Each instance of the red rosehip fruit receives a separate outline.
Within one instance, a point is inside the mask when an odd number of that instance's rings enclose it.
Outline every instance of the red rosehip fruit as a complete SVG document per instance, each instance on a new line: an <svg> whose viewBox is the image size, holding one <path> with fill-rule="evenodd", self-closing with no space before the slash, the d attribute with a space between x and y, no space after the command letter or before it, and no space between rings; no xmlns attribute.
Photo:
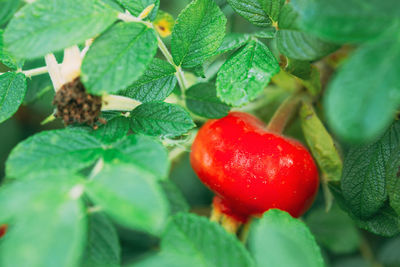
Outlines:
<svg viewBox="0 0 400 267"><path fill-rule="evenodd" d="M210 120L201 127L194 141L190 156L191 164L201 181L217 195L214 199L214 208L225 214L235 218L239 221L245 222L251 216L257 216L272 208L276 208L288 212L294 217L300 217L311 205L318 190L319 180L317 167L312 157L306 148L298 141L265 130L265 126L262 122L252 115L240 112L232 112L227 116L217 120Z"/></svg>
<svg viewBox="0 0 400 267"><path fill-rule="evenodd" d="M3 224L1 225L0 226L0 238L1 238L6 234L8 226L7 224Z"/></svg>

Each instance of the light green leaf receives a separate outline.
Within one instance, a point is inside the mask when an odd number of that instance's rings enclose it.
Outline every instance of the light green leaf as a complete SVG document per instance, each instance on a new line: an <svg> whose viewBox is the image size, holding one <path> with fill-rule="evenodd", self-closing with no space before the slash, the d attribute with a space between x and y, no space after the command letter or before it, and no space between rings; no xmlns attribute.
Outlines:
<svg viewBox="0 0 400 267"><path fill-rule="evenodd" d="M87 185L88 196L108 214L121 224L130 228L145 231L157 235L160 233L164 226L168 211L168 203L156 178L151 173L141 170L133 165L111 164L106 164L101 172L94 177Z"/></svg>
<svg viewBox="0 0 400 267"><path fill-rule="evenodd" d="M265 212L262 218L251 225L249 240L249 248L256 261L257 266L281 266L302 267L306 266L310 267L317 266L322 267L324 265L320 250L316 243L314 238L304 223L297 219L292 218L287 212L274 209Z"/></svg>
<svg viewBox="0 0 400 267"><path fill-rule="evenodd" d="M400 47L397 36L391 36L389 32L389 37L373 41L361 47L342 65L329 85L326 93L324 105L328 122L335 133L344 140L349 142L356 143L371 141L380 135L389 126L393 119L400 102L400 77L397 70L400 69Z"/></svg>
<svg viewBox="0 0 400 267"><path fill-rule="evenodd" d="M176 85L177 81L175 75L176 70L172 65L165 61L157 58L154 58L152 62L142 76L125 90L119 93L120 94L143 102L162 101L171 94Z"/></svg>
<svg viewBox="0 0 400 267"><path fill-rule="evenodd" d="M207 58L213 55L220 45L225 34L225 30L226 20L225 16L213 0L194 0L184 9L178 17L172 33L171 46L171 53L176 65L181 65L186 68L194 67L202 63Z"/></svg>
<svg viewBox="0 0 400 267"><path fill-rule="evenodd" d="M14 14L20 5L20 0L0 0L0 7L1 5L0 14L0 25L2 25L6 23Z"/></svg>
<svg viewBox="0 0 400 267"><path fill-rule="evenodd" d="M156 136L163 135L172 137L181 135L192 129L195 125L188 112L180 106L163 102L151 102L140 105L131 112L131 124L132 130L138 133L142 133L147 135Z"/></svg>
<svg viewBox="0 0 400 267"><path fill-rule="evenodd" d="M263 1L259 0L227 0L230 5L235 11L246 19L253 24L257 26L264 27L268 26L272 24L272 22L266 11L264 10ZM272 1L267 1L270 2Z"/></svg>
<svg viewBox="0 0 400 267"><path fill-rule="evenodd" d="M327 55L336 50L339 46L325 42L314 36L303 32L298 28L299 20L298 15L296 11L294 11L291 5L287 3L283 8L279 18L279 30L276 37L278 49L281 53L290 58L300 60L317 60Z"/></svg>
<svg viewBox="0 0 400 267"><path fill-rule="evenodd" d="M400 160L400 148L393 152L392 154L386 165L386 187L388 194L389 197L390 205L397 213L400 217Z"/></svg>
<svg viewBox="0 0 400 267"><path fill-rule="evenodd" d="M187 201L183 195L183 194L175 184L175 183L170 180L171 179L167 179L165 180L159 181L168 200L170 209L170 214L175 214L179 212L189 212L190 208L190 207Z"/></svg>
<svg viewBox="0 0 400 267"><path fill-rule="evenodd" d="M218 97L225 103L235 106L241 106L255 99L268 83L271 80L272 76L279 72L279 64L273 55L265 45L257 40L252 40L243 48L230 57L223 65L218 73L216 84Z"/></svg>
<svg viewBox="0 0 400 267"><path fill-rule="evenodd" d="M400 10L400 2L396 0L390 0L386 1L374 0L363 1L355 0L294 0L290 2L300 14L302 23L302 28L313 34L325 39L341 43L350 42L360 42L375 38L379 35L386 29L394 24L400 17L398 10Z"/></svg>
<svg viewBox="0 0 400 267"><path fill-rule="evenodd" d="M362 146L351 148L345 158L344 163L341 185L343 196L349 209L357 216L361 218L368 218L374 215L384 204L387 198L386 183L386 166L391 156L400 146L400 122L396 122L380 139L373 143Z"/></svg>
<svg viewBox="0 0 400 267"><path fill-rule="evenodd" d="M273 21L277 21L279 17L281 10L285 3L285 0L259 0L264 10L269 16Z"/></svg>
<svg viewBox="0 0 400 267"><path fill-rule="evenodd" d="M0 241L0 265L3 267L26 266L28 262L30 267L47 267L58 266L63 267L78 266L86 241L86 212L82 203L73 193L71 177L50 176L29 180L12 182L0 189L0 200L2 204L0 208L0 221L8 224L8 230L6 234Z"/></svg>
<svg viewBox="0 0 400 267"><path fill-rule="evenodd" d="M90 38L102 32L114 22L117 18L117 12L113 9L101 1L97 0L70 0L66 1L62 0L38 0L33 3L25 6L17 13L7 26L4 36L5 43L8 51L18 58L33 58L46 55L47 53L59 50L81 43Z"/></svg>
<svg viewBox="0 0 400 267"><path fill-rule="evenodd" d="M0 62L9 68L13 70L15 70L18 68L17 64L21 64L21 62L17 62L6 50L4 46L4 39L3 41L4 30L2 29L0 29Z"/></svg>
<svg viewBox="0 0 400 267"><path fill-rule="evenodd" d="M136 264L135 266L162 266L175 267L194 266L198 267L221 266L244 266L249 267L254 266L254 262L242 244L233 235L228 233L220 226L213 222L211 222L206 218L193 214L185 213L181 213L174 216L168 224L162 237L161 246L161 252Z"/></svg>
<svg viewBox="0 0 400 267"><path fill-rule="evenodd" d="M237 49L241 47L249 41L251 36L249 34L235 33L230 33L226 35L225 36L219 48L215 51L214 55L218 55Z"/></svg>
<svg viewBox="0 0 400 267"><path fill-rule="evenodd" d="M151 12L146 18L151 19L149 20L154 20L157 14L159 8L160 2L160 0L115 0L118 2L125 8L133 15L137 17L141 14L144 9L153 4L155 4L155 6Z"/></svg>
<svg viewBox="0 0 400 267"><path fill-rule="evenodd" d="M194 113L201 116L208 118L220 118L229 114L230 107L220 101L217 96L215 85L211 83L198 83L187 90L185 96L186 104L188 109Z"/></svg>
<svg viewBox="0 0 400 267"><path fill-rule="evenodd" d="M0 123L6 120L12 116L16 112L23 101L27 88L25 74L12 72L7 72L7 73L0 75Z"/></svg>
<svg viewBox="0 0 400 267"><path fill-rule="evenodd" d="M342 173L342 161L334 143L332 138L316 114L311 104L307 103L303 103L300 112L301 124L305 139L321 171L325 174L328 181L340 181Z"/></svg>
<svg viewBox="0 0 400 267"><path fill-rule="evenodd" d="M319 243L331 251L336 254L351 253L355 252L359 248L361 241L361 236L354 223L349 216L336 205L328 212L321 208L319 209L312 210L306 218L307 225L309 226L317 241Z"/></svg>
<svg viewBox="0 0 400 267"><path fill-rule="evenodd" d="M99 95L106 93L116 92L126 88L139 78L143 73L153 58L157 50L157 42L154 30L149 28L143 24L134 22L123 22L115 25L101 36L95 40L84 59L82 66L82 73L81 78L88 92Z"/></svg>
<svg viewBox="0 0 400 267"><path fill-rule="evenodd" d="M121 252L117 233L114 227L107 217L100 213L92 213L88 218L88 239L86 248L82 262L81 267L116 267L120 266L120 256Z"/></svg>
<svg viewBox="0 0 400 267"><path fill-rule="evenodd" d="M262 30L257 31L251 34L254 36L258 38L265 39L271 39L275 38L277 30L273 27L269 27Z"/></svg>

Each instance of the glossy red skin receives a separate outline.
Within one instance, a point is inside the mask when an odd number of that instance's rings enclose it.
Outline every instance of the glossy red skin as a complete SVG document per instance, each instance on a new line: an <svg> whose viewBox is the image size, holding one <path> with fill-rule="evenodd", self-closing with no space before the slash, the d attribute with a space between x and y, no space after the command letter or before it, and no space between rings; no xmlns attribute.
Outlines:
<svg viewBox="0 0 400 267"><path fill-rule="evenodd" d="M221 199L214 199L214 203L218 203L219 209L226 213L243 221L249 216L262 214L269 209L274 208L286 211L294 217L299 217L310 207L318 190L319 180L317 167L309 152L300 142L266 131L263 123L252 115L240 112L232 112L227 116L217 120L210 120L200 129L193 143L190 157L192 167L203 183L209 187Z"/></svg>

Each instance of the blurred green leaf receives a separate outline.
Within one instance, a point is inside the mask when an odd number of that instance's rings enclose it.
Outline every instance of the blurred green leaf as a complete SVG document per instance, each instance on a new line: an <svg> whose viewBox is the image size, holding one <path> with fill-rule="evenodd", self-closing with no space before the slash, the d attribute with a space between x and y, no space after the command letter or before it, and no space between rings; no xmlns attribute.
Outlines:
<svg viewBox="0 0 400 267"><path fill-rule="evenodd" d="M227 0L230 5L235 11L246 19L253 24L257 26L264 27L268 26L272 24L272 22L266 11L264 10L263 1L259 0ZM269 3L273 2L268 0L268 4ZM276 2L278 1L273 1Z"/></svg>
<svg viewBox="0 0 400 267"><path fill-rule="evenodd" d="M157 58L154 58L142 76L125 90L119 93L120 94L137 100L143 102L162 101L171 94L176 85L177 81L175 75L176 69L172 65L165 61Z"/></svg>
<svg viewBox="0 0 400 267"><path fill-rule="evenodd" d="M225 53L236 49L239 48L248 42L251 36L249 34L235 33L230 33L226 35L225 36L220 46L215 52L214 54L217 55Z"/></svg>
<svg viewBox="0 0 400 267"><path fill-rule="evenodd" d="M150 173L143 170L132 165L115 164L105 164L101 172L92 178L87 185L88 194L91 199L118 222L124 226L158 235L163 229L166 219L168 211L168 204L161 187L157 182L157 178Z"/></svg>
<svg viewBox="0 0 400 267"><path fill-rule="evenodd" d="M355 226L355 224L347 214L335 205L327 213L323 208L316 209L311 211L306 218L307 225L309 226L317 241L319 243L334 253L339 254L355 252L359 247L361 240L360 234Z"/></svg>
<svg viewBox="0 0 400 267"><path fill-rule="evenodd" d="M276 209L272 209L263 214L262 218L252 223L249 238L249 248L256 261L257 266L283 266L302 267L307 266L309 267L318 266L322 267L324 264L319 247L316 243L314 238L304 223L297 219L292 218L288 213Z"/></svg>
<svg viewBox="0 0 400 267"><path fill-rule="evenodd" d="M113 115L105 113L102 114L102 117L106 117L106 123L102 125L96 130L92 132L94 136L100 140L105 143L112 143L124 137L129 133L130 123L128 118L124 116L119 112L115 112L115 114Z"/></svg>
<svg viewBox="0 0 400 267"><path fill-rule="evenodd" d="M15 70L19 67L17 65L19 62L12 57L6 50L4 46L4 30L2 29L0 29L0 62L9 68L13 70Z"/></svg>
<svg viewBox="0 0 400 267"><path fill-rule="evenodd" d="M285 3L285 0L259 0L264 10L273 21L277 21L279 17L281 10Z"/></svg>
<svg viewBox="0 0 400 267"><path fill-rule="evenodd" d="M330 83L325 96L324 106L326 111L328 122L335 133L345 141L356 143L371 141L381 134L390 124L393 120L397 108L400 102L400 76L397 71L400 67L400 47L397 36L391 35L390 31L386 37L366 44L362 46L344 63Z"/></svg>
<svg viewBox="0 0 400 267"><path fill-rule="evenodd" d="M80 191L81 184L74 187L70 176L45 176L34 179L14 182L0 188L0 200L2 204L0 208L0 221L9 225L6 235L0 239L0 265L5 267L24 266L37 267L68 266L78 266L86 241L86 213L83 204L75 193Z"/></svg>
<svg viewBox="0 0 400 267"><path fill-rule="evenodd" d="M300 31L297 12L293 9L291 5L287 4L282 9L279 19L279 29L276 38L279 51L287 57L299 60L317 60L329 54L339 47L336 45L325 42L314 36Z"/></svg>
<svg viewBox="0 0 400 267"><path fill-rule="evenodd" d="M172 137L181 135L192 129L195 125L188 112L178 105L161 102L151 102L140 105L131 112L131 124L132 130L138 133L142 133L147 135L156 136L162 135Z"/></svg>
<svg viewBox="0 0 400 267"><path fill-rule="evenodd" d="M166 179L161 181L160 182L166 196L169 202L170 210L170 214L175 214L179 212L189 212L190 207L182 193L176 185L170 180Z"/></svg>
<svg viewBox="0 0 400 267"><path fill-rule="evenodd" d="M356 0L325 0L321 1L311 0L293 0L291 3L301 15L302 28L322 38L342 43L347 42L360 42L376 38L383 31L394 24L400 17L398 10L400 10L400 2L396 0L389 0L385 1L375 0L362 1Z"/></svg>
<svg viewBox="0 0 400 267"><path fill-rule="evenodd" d="M117 18L117 12L102 1L94 0L70 0L66 1L62 0L38 0L33 3L24 6L10 22L7 27L4 34L4 40L8 51L18 58L33 58L46 55L48 53L63 49L83 42L88 39L102 32L112 24Z"/></svg>
<svg viewBox="0 0 400 267"><path fill-rule="evenodd" d="M0 10L0 25L6 24L5 23L9 20L10 20L20 5L20 0L0 0L0 6L2 7Z"/></svg>
<svg viewBox="0 0 400 267"><path fill-rule="evenodd" d="M399 252L400 242L400 237L399 237L392 239L385 242L381 248L379 252L378 257L379 261L387 266L400 266L400 256Z"/></svg>
<svg viewBox="0 0 400 267"><path fill-rule="evenodd" d="M134 266L175 266L173 267L188 266L205 267L214 266L254 266L253 260L238 239L225 231L222 227L213 222L211 222L206 218L191 214L185 213L181 213L174 216L168 224L162 237L161 248L161 252L138 263Z"/></svg>
<svg viewBox="0 0 400 267"><path fill-rule="evenodd" d="M230 107L220 101L217 96L215 85L211 83L198 83L193 86L186 91L185 97L187 107L189 110L198 115L208 118L220 118L229 114Z"/></svg>
<svg viewBox="0 0 400 267"><path fill-rule="evenodd" d="M0 75L0 123L8 119L16 112L23 101L26 93L27 87L25 75L21 73L9 72Z"/></svg>
<svg viewBox="0 0 400 267"><path fill-rule="evenodd" d="M300 110L301 125L303 130L304 136L316 162L329 181L340 181L342 173L342 161L332 138L318 117L310 103L303 103Z"/></svg>
<svg viewBox="0 0 400 267"><path fill-rule="evenodd" d="M88 218L88 239L85 252L83 257L81 267L115 267L120 266L120 246L118 236L116 231L114 227L107 217L101 213L96 212L91 214Z"/></svg>
<svg viewBox="0 0 400 267"><path fill-rule="evenodd" d="M385 167L391 156L400 146L400 122L395 122L379 140L372 144L351 148L345 158L344 163L341 185L343 196L350 210L357 216L363 218L368 218L375 214L384 204L387 198L386 183L386 172Z"/></svg>
<svg viewBox="0 0 400 267"><path fill-rule="evenodd" d="M139 16L142 12L146 8L152 4L155 4L155 6L151 12L146 18L153 20L155 19L159 8L160 2L160 0L116 0L134 16Z"/></svg>
<svg viewBox="0 0 400 267"><path fill-rule="evenodd" d="M267 27L269 28L265 28L262 30L257 31L253 33L252 34L252 35L258 38L271 39L275 38L276 36L276 32L277 32L275 28L273 27Z"/></svg>
<svg viewBox="0 0 400 267"><path fill-rule="evenodd" d="M400 152L400 148L393 152L392 154L386 165L386 188L388 193L390 204L390 205L397 213L400 217Z"/></svg>
<svg viewBox="0 0 400 267"><path fill-rule="evenodd" d="M176 65L181 65L186 68L194 67L204 62L205 59L213 55L220 45L225 34L225 30L226 20L225 16L213 0L194 0L184 9L178 17L172 33L171 46L171 53Z"/></svg>
<svg viewBox="0 0 400 267"><path fill-rule="evenodd" d="M222 66L218 73L216 84L218 97L225 103L235 106L241 106L256 98L272 78L272 76L279 72L279 66L277 61L268 48L264 44L257 40L252 40L244 47L231 56Z"/></svg>
<svg viewBox="0 0 400 267"><path fill-rule="evenodd" d="M112 93L126 88L139 78L143 73L152 60L157 50L157 42L154 30L149 28L144 24L133 22L122 22L115 25L94 41L83 61L81 78L88 92L100 95L106 93Z"/></svg>

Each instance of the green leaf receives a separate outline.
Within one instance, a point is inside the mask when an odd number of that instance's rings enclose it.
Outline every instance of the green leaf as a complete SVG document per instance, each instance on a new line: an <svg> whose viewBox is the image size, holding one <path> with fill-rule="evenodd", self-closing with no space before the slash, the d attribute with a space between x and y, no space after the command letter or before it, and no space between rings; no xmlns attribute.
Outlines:
<svg viewBox="0 0 400 267"><path fill-rule="evenodd" d="M129 119L121 114L120 112L113 113L109 112L107 113L103 113L101 117L106 117L107 122L103 125L98 128L97 130L93 131L93 135L100 140L105 143L112 143L123 138L128 134L130 126Z"/></svg>
<svg viewBox="0 0 400 267"><path fill-rule="evenodd" d="M311 104L307 103L303 103L300 112L301 124L304 136L315 160L323 173L325 174L328 181L340 181L342 173L342 161L332 138L316 114Z"/></svg>
<svg viewBox="0 0 400 267"><path fill-rule="evenodd" d="M104 267L115 267L120 266L120 247L117 233L114 227L107 217L100 213L92 213L88 218L88 226L89 230L88 236L88 240L86 248L82 262L82 267L91 267L95 266Z"/></svg>
<svg viewBox="0 0 400 267"><path fill-rule="evenodd" d="M297 266L301 267L306 266L310 267L317 266L324 266L323 260L319 248L316 243L314 238L304 223L297 219L292 218L288 213L275 209L271 209L265 213L261 219L254 222L251 226L249 238L249 248L256 261L257 266Z"/></svg>
<svg viewBox="0 0 400 267"><path fill-rule="evenodd" d="M181 135L192 129L195 125L188 112L180 106L163 102L151 102L140 105L131 112L131 124L132 130L138 133L142 133L147 135L156 136L162 135L172 137Z"/></svg>
<svg viewBox="0 0 400 267"><path fill-rule="evenodd" d="M277 32L275 28L273 27L269 27L262 30L257 31L251 34L254 36L258 38L268 39L272 39L276 37L276 32Z"/></svg>
<svg viewBox="0 0 400 267"><path fill-rule="evenodd" d="M4 30L0 29L0 62L9 68L15 70L18 68L16 64L21 63L16 61L6 50L4 46L4 39L3 41Z"/></svg>
<svg viewBox="0 0 400 267"><path fill-rule="evenodd" d="M33 58L46 55L48 53L63 49L83 42L88 39L102 32L114 22L117 18L117 12L113 9L101 1L95 0L71 0L67 1L61 0L38 0L33 3L24 6L9 23L4 34L5 43L8 51L18 58Z"/></svg>
<svg viewBox="0 0 400 267"><path fill-rule="evenodd" d="M162 101L171 94L175 87L177 82L175 75L176 70L172 65L165 61L157 58L154 58L152 62L142 76L125 90L119 93L142 102Z"/></svg>
<svg viewBox="0 0 400 267"><path fill-rule="evenodd" d="M398 248L400 247L400 237L397 237L397 238L386 241L381 248L378 255L379 262L383 263L386 266L399 266L400 264L400 256L398 252Z"/></svg>
<svg viewBox="0 0 400 267"><path fill-rule="evenodd" d="M379 140L372 144L351 148L345 158L341 185L343 196L346 201L348 208L357 216L363 218L368 218L375 214L384 204L387 198L386 183L386 172L385 167L394 151L400 147L400 122L396 122Z"/></svg>
<svg viewBox="0 0 400 267"><path fill-rule="evenodd" d="M23 101L27 90L26 79L22 73L8 72L7 73L0 75L0 123L6 120L12 116L16 112Z"/></svg>
<svg viewBox="0 0 400 267"><path fill-rule="evenodd" d="M194 214L185 213L181 213L174 216L168 224L162 237L161 246L161 252L134 266L172 266L176 267L191 266L201 267L218 266L254 266L253 261L243 245L233 235L226 232L221 226L209 221L208 219Z"/></svg>
<svg viewBox="0 0 400 267"><path fill-rule="evenodd" d="M37 267L66 266L78 266L86 241L86 212L82 203L74 193L70 177L50 176L29 180L13 182L0 189L0 200L2 204L0 208L0 220L9 226L6 234L0 241L0 265L5 267L24 266Z"/></svg>
<svg viewBox="0 0 400 267"><path fill-rule="evenodd" d="M371 141L381 134L391 123L400 102L400 76L397 71L400 67L400 46L396 36L389 35L387 38L382 38L366 44L361 47L344 63L330 83L326 92L324 105L328 122L335 133L345 141L356 143Z"/></svg>
<svg viewBox="0 0 400 267"><path fill-rule="evenodd" d="M277 21L279 17L281 10L285 3L285 0L259 0L259 1L262 5L264 10L273 21Z"/></svg>
<svg viewBox="0 0 400 267"><path fill-rule="evenodd" d="M272 24L272 22L266 11L264 10L263 1L259 0L227 0L231 7L239 14L253 24L257 26L264 27L268 26ZM272 3L272 0L267 2Z"/></svg>
<svg viewBox="0 0 400 267"><path fill-rule="evenodd" d="M394 153L393 151L391 158L387 161L386 168L386 188L388 193L390 204L390 205L397 213L400 217L400 170L400 159L399 155L400 149L397 149Z"/></svg>
<svg viewBox="0 0 400 267"><path fill-rule="evenodd" d="M220 45L225 34L225 30L226 20L225 16L213 0L194 0L181 12L177 19L172 33L171 46L171 53L176 65L181 65L186 68L194 67L204 62L205 59L213 55Z"/></svg>
<svg viewBox="0 0 400 267"><path fill-rule="evenodd" d="M236 49L241 47L248 42L251 36L249 34L235 33L228 33L224 38L219 48L215 51L214 55L219 55Z"/></svg>
<svg viewBox="0 0 400 267"><path fill-rule="evenodd" d="M182 193L176 185L170 180L166 179L166 180L159 181L167 198L169 203L170 209L170 214L175 214L179 212L189 212L190 208L190 207Z"/></svg>
<svg viewBox="0 0 400 267"><path fill-rule="evenodd" d="M0 7L1 5L0 14L0 25L6 24L5 23L9 20L10 20L20 5L20 0L0 0Z"/></svg>
<svg viewBox="0 0 400 267"><path fill-rule="evenodd" d="M255 99L268 83L271 80L272 76L279 72L279 64L273 55L265 45L257 40L252 40L244 47L238 51L225 62L218 73L216 84L218 97L225 103L235 106L241 106Z"/></svg>
<svg viewBox="0 0 400 267"><path fill-rule="evenodd" d="M146 18L153 20L155 19L159 8L160 2L160 0L117 0L121 5L129 11L132 15L137 17L141 14L144 9L153 4L155 4L155 6L151 12Z"/></svg>
<svg viewBox="0 0 400 267"><path fill-rule="evenodd" d="M230 107L220 101L217 96L215 85L211 83L198 83L187 90L185 96L186 104L188 109L194 113L201 116L208 118L220 118L229 114Z"/></svg>
<svg viewBox="0 0 400 267"><path fill-rule="evenodd" d="M45 131L31 137L21 143L14 148L9 157L6 164L6 171L8 176L21 179L32 173L55 170L65 171L71 173L75 173L92 165L94 162L103 157L106 162L123 162L132 164L153 173L158 176L162 177L166 177L169 169L168 156L166 151L161 144L147 137L133 135L124 137L111 144L107 142L102 142L100 138L92 135L87 131L77 128L68 128L63 130Z"/></svg>
<svg viewBox="0 0 400 267"><path fill-rule="evenodd" d="M302 23L302 28L313 34L325 39L342 43L349 42L360 42L375 38L383 31L394 24L400 17L398 11L400 8L400 2L395 0L384 1L376 0L363 1L355 0L326 0L322 1L310 0L294 0L290 2L300 14Z"/></svg>
<svg viewBox="0 0 400 267"><path fill-rule="evenodd" d="M323 209L312 210L306 218L307 225L309 226L317 241L319 243L327 248L331 251L336 254L350 253L354 252L359 248L361 241L361 237L354 223L349 216L336 205L327 212Z"/></svg>
<svg viewBox="0 0 400 267"><path fill-rule="evenodd" d="M283 8L279 18L279 30L276 35L277 47L281 53L290 58L300 60L317 60L327 55L336 50L339 46L325 42L315 36L302 32L298 27L298 14L293 9L291 5L287 3Z"/></svg>
<svg viewBox="0 0 400 267"><path fill-rule="evenodd" d="M101 172L94 177L87 185L88 194L91 199L118 222L124 226L158 235L163 228L165 223L168 211L168 204L160 186L153 175L138 168L133 165L113 164L105 164Z"/></svg>
<svg viewBox="0 0 400 267"><path fill-rule="evenodd" d="M154 30L149 28L144 24L133 22L122 22L115 25L102 35L96 39L86 55L82 65L82 73L81 78L88 92L100 95L104 93L112 93L126 88L139 78L143 73L153 58L157 50L157 42Z"/></svg>

